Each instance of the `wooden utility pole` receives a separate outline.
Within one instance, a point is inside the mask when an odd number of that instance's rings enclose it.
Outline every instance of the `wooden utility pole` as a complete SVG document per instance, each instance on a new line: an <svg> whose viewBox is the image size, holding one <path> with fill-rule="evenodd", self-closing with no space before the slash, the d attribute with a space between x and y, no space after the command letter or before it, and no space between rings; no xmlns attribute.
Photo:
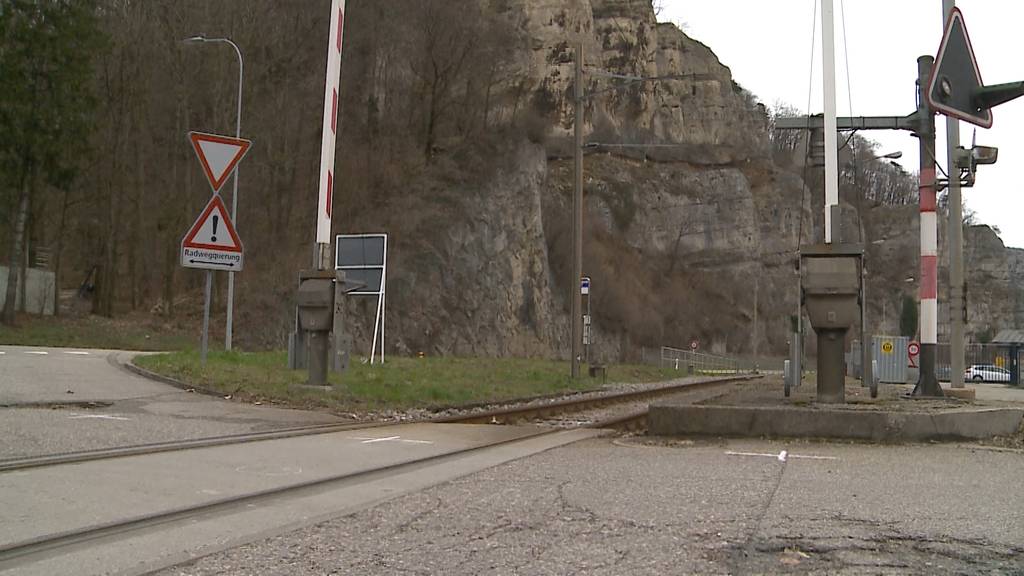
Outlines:
<svg viewBox="0 0 1024 576"><path fill-rule="evenodd" d="M574 379L579 377L581 360L582 330L582 308L580 284L582 275L582 251L583 137L583 46L581 41L576 47L575 55L574 116L574 188L572 208L572 278L570 283L571 299L571 375Z"/></svg>

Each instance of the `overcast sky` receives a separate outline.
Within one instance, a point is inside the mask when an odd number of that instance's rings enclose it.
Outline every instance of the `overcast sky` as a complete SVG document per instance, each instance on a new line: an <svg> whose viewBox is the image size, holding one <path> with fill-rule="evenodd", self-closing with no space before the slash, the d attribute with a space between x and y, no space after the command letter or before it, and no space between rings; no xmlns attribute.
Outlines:
<svg viewBox="0 0 1024 576"><path fill-rule="evenodd" d="M731 68L734 79L769 106L779 101L806 112L811 87L810 113L823 111L820 39L820 11L814 19L815 0L662 0L659 20L675 22L691 37L709 46L726 66ZM915 111L916 58L921 55L936 55L943 31L942 0L834 0L836 17L837 108L839 115L906 115ZM996 107L992 129L977 129L977 144L999 147L999 163L980 167L976 187L964 190L965 201L981 222L998 227L1006 245L1024 248L1024 227L1018 223L1024 212L1023 186L1015 178L1024 162L1024 147L1020 135L1024 130L1024 98ZM1019 49L1024 21L1024 2L1017 0L958 0L985 85L1024 80L1024 51ZM859 133L880 143L879 153L903 151L901 162L910 172L918 170L918 141L903 131L872 131ZM945 168L945 117L937 116L939 163ZM969 147L974 125L960 122L961 144ZM811 52L812 28L816 30L812 81ZM843 12L845 11L846 55L844 50Z"/></svg>

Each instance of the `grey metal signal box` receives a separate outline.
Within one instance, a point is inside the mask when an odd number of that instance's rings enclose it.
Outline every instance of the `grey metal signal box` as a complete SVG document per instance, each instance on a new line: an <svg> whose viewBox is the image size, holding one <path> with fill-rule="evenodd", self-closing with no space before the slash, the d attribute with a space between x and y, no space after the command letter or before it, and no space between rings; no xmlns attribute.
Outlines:
<svg viewBox="0 0 1024 576"><path fill-rule="evenodd" d="M297 295L297 305L299 309L299 319L301 328L308 331L330 331L333 320L334 288L334 271L327 272L303 272L300 276L300 283Z"/></svg>
<svg viewBox="0 0 1024 576"><path fill-rule="evenodd" d="M309 374L307 384L314 386L327 386L328 351L329 335L332 329L334 319L335 271L305 271L300 274L300 284L297 293L297 304L300 328L309 334L308 350L309 354Z"/></svg>
<svg viewBox="0 0 1024 576"><path fill-rule="evenodd" d="M826 244L801 247L801 266L802 300L817 338L818 349L817 364L817 399L822 402L840 403L845 401L845 383L844 352L846 331L859 320L861 289L861 268L863 264L863 246L851 244Z"/></svg>

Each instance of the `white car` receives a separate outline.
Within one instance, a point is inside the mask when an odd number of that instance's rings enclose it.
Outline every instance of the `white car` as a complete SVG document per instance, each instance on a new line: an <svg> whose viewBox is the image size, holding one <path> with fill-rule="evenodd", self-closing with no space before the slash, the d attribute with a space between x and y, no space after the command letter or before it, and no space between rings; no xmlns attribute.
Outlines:
<svg viewBox="0 0 1024 576"><path fill-rule="evenodd" d="M994 365L976 364L966 368L963 379L968 380L990 382L1000 382L1009 383L1011 380L1010 372L1006 369Z"/></svg>

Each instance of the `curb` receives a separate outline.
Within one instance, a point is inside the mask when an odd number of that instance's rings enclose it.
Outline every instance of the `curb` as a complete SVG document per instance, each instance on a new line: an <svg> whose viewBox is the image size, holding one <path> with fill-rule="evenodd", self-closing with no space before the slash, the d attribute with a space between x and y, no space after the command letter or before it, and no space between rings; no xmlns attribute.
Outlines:
<svg viewBox="0 0 1024 576"><path fill-rule="evenodd" d="M910 412L862 412L858 411L796 408L707 406L656 404L649 409L648 427L651 434L669 436L705 435L741 437L783 437L832 438L891 443L907 442L976 440L1016 434L1024 420L1024 408L990 408L966 411Z"/></svg>
<svg viewBox="0 0 1024 576"><path fill-rule="evenodd" d="M194 385L166 376L151 371L134 364L133 358L123 362L115 353L114 360L117 365L130 372L138 376L160 383L169 385L182 390L219 398L224 400L225 394Z"/></svg>

